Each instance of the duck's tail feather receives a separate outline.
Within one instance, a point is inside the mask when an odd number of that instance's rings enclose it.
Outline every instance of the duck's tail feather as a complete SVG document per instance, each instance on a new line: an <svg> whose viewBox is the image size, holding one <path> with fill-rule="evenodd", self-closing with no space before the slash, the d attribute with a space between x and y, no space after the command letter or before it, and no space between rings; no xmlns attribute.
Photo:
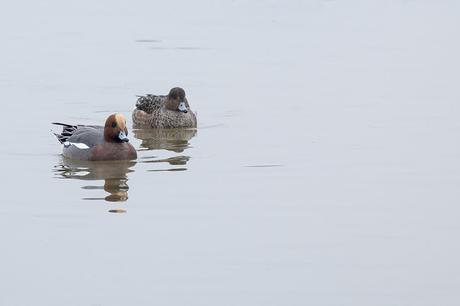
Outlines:
<svg viewBox="0 0 460 306"><path fill-rule="evenodd" d="M66 140L64 139L66 138L61 135L53 132L53 133L61 144L63 144Z"/></svg>
<svg viewBox="0 0 460 306"><path fill-rule="evenodd" d="M78 127L78 126L62 123L56 122L52 122L53 125L58 125L63 127L62 130L62 132L60 134L52 132L57 137L58 141L62 144L67 141L68 138L73 135L73 133Z"/></svg>
<svg viewBox="0 0 460 306"><path fill-rule="evenodd" d="M77 126L76 125L72 125L64 123L57 122L53 122L50 124L57 125L70 128L77 128Z"/></svg>

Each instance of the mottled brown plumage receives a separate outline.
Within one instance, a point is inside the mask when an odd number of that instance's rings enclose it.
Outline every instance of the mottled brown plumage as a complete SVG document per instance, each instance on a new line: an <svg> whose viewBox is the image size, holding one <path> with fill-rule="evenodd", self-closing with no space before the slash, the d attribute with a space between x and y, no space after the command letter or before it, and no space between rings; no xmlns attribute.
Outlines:
<svg viewBox="0 0 460 306"><path fill-rule="evenodd" d="M176 87L170 90L169 94L165 96L161 95L152 95L140 96L137 101L135 111L134 109L132 116L135 129L136 128L196 128L197 122L195 113L191 110L187 99L185 95L185 91L182 88Z"/></svg>

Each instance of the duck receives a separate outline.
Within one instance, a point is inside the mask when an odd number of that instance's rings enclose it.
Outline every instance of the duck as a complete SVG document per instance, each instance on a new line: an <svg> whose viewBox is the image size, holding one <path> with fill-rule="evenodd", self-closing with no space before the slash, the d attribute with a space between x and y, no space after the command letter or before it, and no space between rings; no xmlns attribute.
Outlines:
<svg viewBox="0 0 460 306"><path fill-rule="evenodd" d="M71 159L91 161L128 160L133 160L137 159L137 153L134 147L129 143L128 132L126 125L126 120L123 114L116 113L110 115L106 120L104 126L92 125L72 125L64 123L54 122L51 124L62 126L62 133L53 133L57 138L59 142L63 145L63 149L62 153L64 157Z"/></svg>
<svg viewBox="0 0 460 306"><path fill-rule="evenodd" d="M197 121L196 114L191 109L185 94L185 89L178 87L174 87L169 91L168 95L156 95L148 94L144 96L139 96L134 110L132 116L134 128L197 128Z"/></svg>

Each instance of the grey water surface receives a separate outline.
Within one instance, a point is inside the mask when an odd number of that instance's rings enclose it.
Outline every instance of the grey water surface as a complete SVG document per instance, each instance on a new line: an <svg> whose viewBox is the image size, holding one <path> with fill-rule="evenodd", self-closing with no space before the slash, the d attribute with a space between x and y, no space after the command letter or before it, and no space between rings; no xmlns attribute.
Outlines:
<svg viewBox="0 0 460 306"><path fill-rule="evenodd" d="M5 1L0 4L0 72L2 196L0 202L0 305L341 305L357 306L382 305L460 305L460 222L460 147L458 142L460 129L459 53L460 5L457 1L396 0L392 1L240 1L43 1ZM108 115L117 111L127 115L129 128L137 94L166 94L174 85L184 87L192 108L198 113L198 130L129 130L129 136L139 155L137 162L86 163L63 159L50 123L56 121L78 124L102 124Z"/></svg>

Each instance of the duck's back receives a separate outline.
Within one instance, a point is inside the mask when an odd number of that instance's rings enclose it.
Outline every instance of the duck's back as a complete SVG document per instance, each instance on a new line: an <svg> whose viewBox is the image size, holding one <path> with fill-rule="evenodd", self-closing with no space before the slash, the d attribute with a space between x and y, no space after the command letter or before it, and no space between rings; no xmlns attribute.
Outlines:
<svg viewBox="0 0 460 306"><path fill-rule="evenodd" d="M154 95L148 94L145 96L140 96L137 101L136 104L136 109L141 110L147 113L151 114L157 110L160 110L163 106L163 105L166 100L166 96L162 95Z"/></svg>
<svg viewBox="0 0 460 306"><path fill-rule="evenodd" d="M71 143L83 143L89 147L93 147L104 142L104 127L100 126L78 126L78 128L73 132L71 136L67 138L67 141Z"/></svg>
<svg viewBox="0 0 460 306"><path fill-rule="evenodd" d="M63 123L63 130L60 135L56 134L60 142L64 145L63 150L63 156L74 159L87 160L91 159L91 153L92 149L96 146L104 143L104 138L103 134L104 128L101 126L90 126L76 125L78 126L64 125Z"/></svg>

